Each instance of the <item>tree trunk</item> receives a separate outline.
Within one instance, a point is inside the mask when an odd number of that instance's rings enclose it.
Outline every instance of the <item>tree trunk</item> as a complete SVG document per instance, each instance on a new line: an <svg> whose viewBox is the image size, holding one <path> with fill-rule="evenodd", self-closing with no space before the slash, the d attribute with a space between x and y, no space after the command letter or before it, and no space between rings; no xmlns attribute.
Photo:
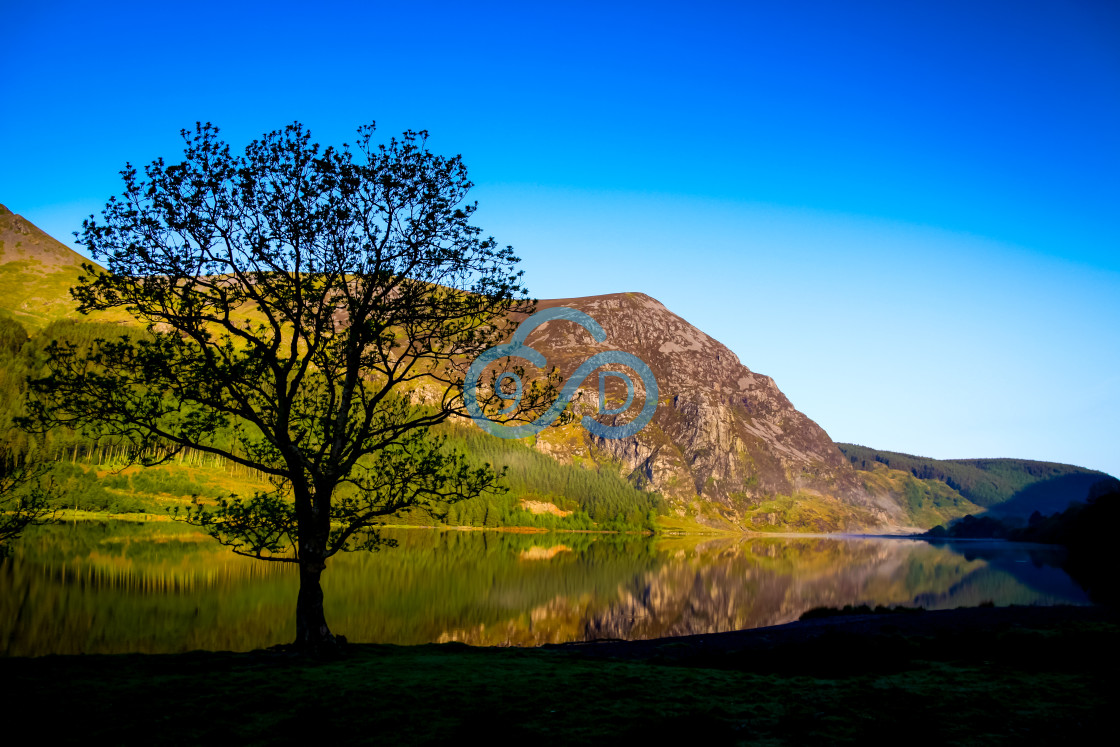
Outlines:
<svg viewBox="0 0 1120 747"><path fill-rule="evenodd" d="M334 651L339 641L332 635L326 622L323 604L324 595L320 583L320 577L326 566L326 551L330 530L330 489L322 485L311 486L299 471L302 467L293 459L292 471L302 479L292 479L298 528L298 559L300 574L300 586L297 600L295 648L317 652Z"/></svg>
<svg viewBox="0 0 1120 747"><path fill-rule="evenodd" d="M297 628L295 646L303 648L318 648L335 644L336 640L330 632L325 619L323 604L323 594L320 582L320 577L326 563L319 559L300 559L300 586L297 601Z"/></svg>

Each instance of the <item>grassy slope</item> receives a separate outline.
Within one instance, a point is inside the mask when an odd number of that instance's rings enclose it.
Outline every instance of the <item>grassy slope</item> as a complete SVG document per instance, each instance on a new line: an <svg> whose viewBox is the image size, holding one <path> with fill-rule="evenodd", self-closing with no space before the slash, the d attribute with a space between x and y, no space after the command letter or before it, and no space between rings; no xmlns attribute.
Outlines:
<svg viewBox="0 0 1120 747"><path fill-rule="evenodd" d="M925 528L933 527L963 516L982 512L983 508L971 502L942 481L931 479L918 479L909 472L890 468L881 463L877 463L869 470L860 470L859 475L867 492L879 495L890 495L904 510L911 526Z"/></svg>
<svg viewBox="0 0 1120 747"><path fill-rule="evenodd" d="M798 492L791 496L778 495L739 504L743 528L751 531L764 532L808 532L823 533L839 531L864 529L877 523L872 515L860 507L848 504L831 497L813 492Z"/></svg>
<svg viewBox="0 0 1120 747"><path fill-rule="evenodd" d="M110 742L128 744L286 743L307 729L315 729L318 741L341 745L359 739L406 745L445 743L465 737L490 743L617 743L618 738L647 738L653 743L700 738L720 744L821 744L892 743L919 727L923 743L1032 744L1080 743L1112 724L1110 687L1118 656L1110 645L1120 626L1090 611L1018 622L977 623L969 610L968 621L924 633L900 632L891 619L870 630L838 624L812 640L771 633L752 634L775 639L770 643L716 636L625 646L602 655L579 646L544 649L480 649L454 644L409 647L353 646L337 660L315 661L274 652L58 657L0 660L0 677L12 686L4 706L34 725L37 737L53 744Z"/></svg>
<svg viewBox="0 0 1120 747"><path fill-rule="evenodd" d="M53 475L61 497L56 503L65 510L70 502L79 501L79 507L88 510L101 510L108 513L141 514L163 518L176 507L184 507L190 504L192 495L197 495L203 503L212 503L214 498L231 494L247 496L254 492L269 489L267 482L250 475L242 468L231 466L217 466L184 462L149 468L125 465L69 463L64 459L55 467Z"/></svg>
<svg viewBox="0 0 1120 747"><path fill-rule="evenodd" d="M1064 464L1014 459L979 459L939 460L900 453L878 450L851 444L837 444L858 471L873 472L879 463L924 481L935 480L943 483L980 508L1026 517L1036 508L1047 514L1061 510L1072 501L1084 500L1093 484L1110 477L1104 473Z"/></svg>
<svg viewBox="0 0 1120 747"><path fill-rule="evenodd" d="M81 257L21 218L0 205L0 297L3 309L29 329L40 329L53 320L72 315L74 306L68 292L81 273Z"/></svg>
<svg viewBox="0 0 1120 747"><path fill-rule="evenodd" d="M69 288L77 284L77 279L82 273L81 264L89 261L0 204L0 312L15 318L31 332L41 330L51 322L75 316L75 303L69 293ZM127 321L122 312L97 314L96 318L102 321Z"/></svg>

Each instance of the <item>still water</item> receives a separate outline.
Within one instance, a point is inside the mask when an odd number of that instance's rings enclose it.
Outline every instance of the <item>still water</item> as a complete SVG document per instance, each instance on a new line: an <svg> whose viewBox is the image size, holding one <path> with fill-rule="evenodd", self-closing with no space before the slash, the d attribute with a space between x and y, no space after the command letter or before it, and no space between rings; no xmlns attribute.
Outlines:
<svg viewBox="0 0 1120 747"><path fill-rule="evenodd" d="M810 608L851 604L918 605L931 609L980 605L1089 603L1085 594L1060 567L1061 557L1052 548L1004 543L974 543L936 546L917 541L864 538L657 538L602 535L393 530L383 534L399 543L393 549L335 556L323 576L327 617L333 631L355 642L408 644L454 641L483 645L526 645L605 638L635 639L741 629L790 622ZM173 523L83 523L35 528L15 545L13 556L0 565L0 653L8 655L247 650L292 641L298 577L291 565L240 558L191 527Z"/></svg>

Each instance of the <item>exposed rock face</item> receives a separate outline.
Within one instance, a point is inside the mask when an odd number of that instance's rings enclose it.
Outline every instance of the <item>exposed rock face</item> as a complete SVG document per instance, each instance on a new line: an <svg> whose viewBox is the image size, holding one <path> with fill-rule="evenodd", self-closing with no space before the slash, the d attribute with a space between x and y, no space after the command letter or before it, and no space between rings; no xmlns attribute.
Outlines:
<svg viewBox="0 0 1120 747"><path fill-rule="evenodd" d="M538 310L565 306L585 312L601 325L607 338L599 344L581 326L566 320L551 320L531 334L526 343L540 352L567 377L590 356L609 349L633 353L649 365L658 382L659 404L651 423L634 436L621 439L594 438L577 424L545 431L537 438L537 448L562 460L590 457L600 464L614 462L633 479L659 491L680 508L698 499L719 504L721 513L733 522L741 507L771 495L816 494L831 497L848 504L872 508L852 467L822 428L792 406L770 377L750 371L729 349L642 293L627 293L539 302ZM584 381L576 398L578 415L597 415L600 381L597 372ZM644 404L645 391L639 376L630 373L636 391L630 408L620 416L598 415L600 422L618 425L632 420ZM624 383L610 376L605 380L608 407L618 407L625 396Z"/></svg>

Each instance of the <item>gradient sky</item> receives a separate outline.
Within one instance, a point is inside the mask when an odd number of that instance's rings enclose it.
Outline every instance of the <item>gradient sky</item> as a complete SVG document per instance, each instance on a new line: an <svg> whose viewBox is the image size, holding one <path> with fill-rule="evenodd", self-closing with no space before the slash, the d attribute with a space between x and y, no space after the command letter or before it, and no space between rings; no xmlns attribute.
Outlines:
<svg viewBox="0 0 1120 747"><path fill-rule="evenodd" d="M27 3L5 7L0 108L0 201L63 241L120 189L119 168L181 155L180 129L209 119L234 146L298 119L324 144L349 141L357 126L375 119L385 139L405 129L428 129L432 151L463 155L476 184L477 224L520 253L531 293L542 298L642 290L731 348L749 368L772 376L797 407L821 424L834 439L940 458L1015 457L1066 462L1120 474L1120 5L1116 2L576 3L271 3L107 4Z"/></svg>

